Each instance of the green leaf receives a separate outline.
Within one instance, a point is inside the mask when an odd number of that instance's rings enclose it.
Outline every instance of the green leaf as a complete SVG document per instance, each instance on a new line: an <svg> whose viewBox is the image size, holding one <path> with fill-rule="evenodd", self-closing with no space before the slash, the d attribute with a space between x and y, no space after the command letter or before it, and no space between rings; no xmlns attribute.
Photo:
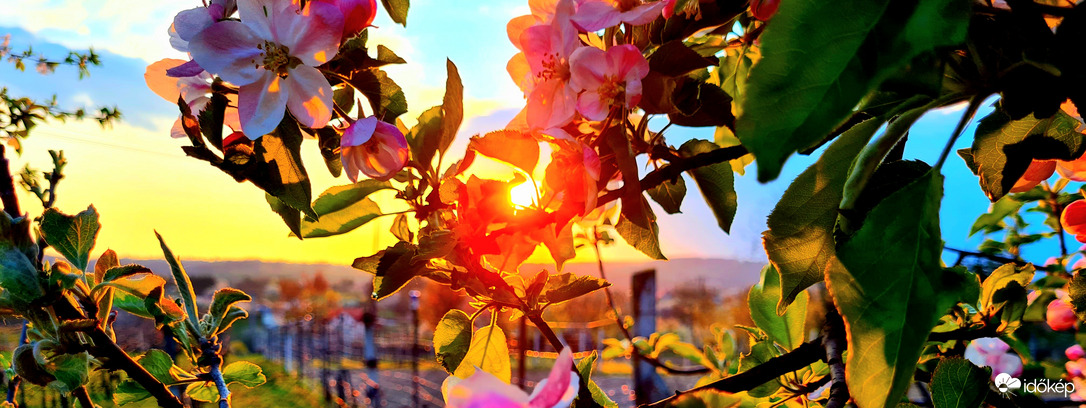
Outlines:
<svg viewBox="0 0 1086 408"><path fill-rule="evenodd" d="M665 43L656 49L648 59L650 70L670 77L685 75L689 73L715 64L715 60L711 58L707 58L702 56L687 46L680 40L675 40Z"/></svg>
<svg viewBox="0 0 1086 408"><path fill-rule="evenodd" d="M112 249L108 249L102 253L102 254L95 263L94 270L94 279L93 283L96 285L102 281L103 277L108 270L119 265L117 254Z"/></svg>
<svg viewBox="0 0 1086 408"><path fill-rule="evenodd" d="M252 182L287 205L311 217L316 217L310 205L312 194L310 181L302 161L300 150L303 137L297 123L288 115L278 126L275 131L256 140L253 151L260 158L258 174L249 177Z"/></svg>
<svg viewBox="0 0 1086 408"><path fill-rule="evenodd" d="M575 408L597 407L608 408L619 408L618 404L611 399L597 384L591 377L598 356L597 351L593 350L590 354L576 363L576 369L580 375L579 388L577 396L572 406Z"/></svg>
<svg viewBox="0 0 1086 408"><path fill-rule="evenodd" d="M408 107L405 95L401 87L396 84L382 69L365 69L352 72L348 82L361 92L369 101L374 113L380 120L390 123L394 123L397 117L407 112ZM406 3L407 0L399 0Z"/></svg>
<svg viewBox="0 0 1086 408"><path fill-rule="evenodd" d="M3 251L0 255L0 288L8 294L24 302L31 302L43 296L44 292L38 277L38 272L32 261L23 252L9 244L5 243L0 246Z"/></svg>
<svg viewBox="0 0 1086 408"><path fill-rule="evenodd" d="M1023 203L1009 196L1004 196L992 204L989 212L981 215L975 221L970 230L969 237L982 230L989 232L993 232L1002 225L1003 220L1007 217L1017 212L1022 207Z"/></svg>
<svg viewBox="0 0 1086 408"><path fill-rule="evenodd" d="M148 274L153 274L153 271L141 265L135 264L129 264L131 265L118 266L110 268L103 274L101 281L104 282L111 282L134 275L143 273Z"/></svg>
<svg viewBox="0 0 1086 408"><path fill-rule="evenodd" d="M155 288L163 288L166 283L165 279L149 272L136 273L103 282L102 287L112 287L137 297L141 300L149 296Z"/></svg>
<svg viewBox="0 0 1086 408"><path fill-rule="evenodd" d="M1043 160L1074 160L1086 152L1086 136L1076 131L1079 121L1061 111L1048 118L1038 119L1031 115L1019 120L1013 120L1002 108L1000 103L995 111L979 121L971 149L972 157L982 189L993 203L1003 197L1021 177L1034 159Z"/></svg>
<svg viewBox="0 0 1086 408"><path fill-rule="evenodd" d="M173 254L164 241L161 235L156 230L155 234L160 243L164 256L171 268L171 272L180 295L186 313L193 327L200 327L199 322L199 315L197 309L196 298L191 281L182 264Z"/></svg>
<svg viewBox="0 0 1086 408"><path fill-rule="evenodd" d="M670 181L666 181L647 191L648 195L665 210L666 213L671 214L681 213L680 208L683 200L687 192L687 189L684 178L680 176L676 178L674 182Z"/></svg>
<svg viewBox="0 0 1086 408"><path fill-rule="evenodd" d="M56 354L48 358L43 367L45 371L53 375L57 380L49 384L50 387L65 393L73 391L87 383L89 376L89 355L85 352L70 354Z"/></svg>
<svg viewBox="0 0 1086 408"><path fill-rule="evenodd" d="M707 166L699 167L689 171L723 231L730 234L730 228L734 218L737 206L737 195L734 189L734 175L729 163L717 163ZM702 153L706 153L719 148L715 143L705 140L693 139L683 144L680 148L680 153L685 157L690 157Z"/></svg>
<svg viewBox="0 0 1086 408"><path fill-rule="evenodd" d="M443 156L454 140L463 120L464 112L463 104L464 90L460 76L457 67L452 61L447 59L447 73L446 92L443 99L442 109L443 111L443 127L442 135L438 150Z"/></svg>
<svg viewBox="0 0 1086 408"><path fill-rule="evenodd" d="M137 402L151 397L151 394L145 390L139 384L132 380L126 380L121 382L113 392L113 399L116 404L120 406L123 406Z"/></svg>
<svg viewBox="0 0 1086 408"><path fill-rule="evenodd" d="M367 179L357 183L329 188L313 202L313 209L318 217L308 217L301 221L301 236L306 238L331 236L346 233L382 215L379 206L372 200L366 197L377 191L392 188L391 184L386 181Z"/></svg>
<svg viewBox="0 0 1086 408"><path fill-rule="evenodd" d="M950 307L960 301L972 302L977 298L976 277L963 269L943 269L941 262L942 243L938 215L942 192L942 176L933 170L884 199L869 213L862 227L837 250L839 260L827 273L828 287L838 309L845 321L849 340L849 353L846 360L847 385L858 406L880 406L893 405L901 399L910 383L927 336Z"/></svg>
<svg viewBox="0 0 1086 408"><path fill-rule="evenodd" d="M540 299L540 303L557 304L577 298L607 287L612 284L604 280L584 275L576 275L569 273L563 273L549 276L543 289L542 295Z"/></svg>
<svg viewBox="0 0 1086 408"><path fill-rule="evenodd" d="M976 408L981 406L989 391L990 368L979 367L967 360L959 358L943 358L939 363L932 375L931 386L932 402L935 408Z"/></svg>
<svg viewBox="0 0 1086 408"><path fill-rule="evenodd" d="M782 296L776 308L777 314L781 314L796 297L810 286L823 280L828 263L835 253L835 241L833 235L838 216L838 207L843 195L842 191L852 162L881 125L881 121L869 120L855 126L830 145L817 162L802 173L793 181L768 217L767 223L769 230L764 233L764 244L768 257L780 274Z"/></svg>
<svg viewBox="0 0 1086 408"><path fill-rule="evenodd" d="M1082 271L1075 273L1068 285L1068 294L1071 300L1070 302L1079 320L1086 320L1086 276L1084 276ZM1042 299L1038 298L1034 303L1038 303ZM1046 291L1045 293L1050 293ZM1055 300L1053 295L1053 300Z"/></svg>
<svg viewBox="0 0 1086 408"><path fill-rule="evenodd" d="M382 5L388 13L392 20L396 23L406 27L407 18L409 6L409 0L381 0Z"/></svg>
<svg viewBox="0 0 1086 408"><path fill-rule="evenodd" d="M300 231L301 225L301 212L298 210L288 205L270 193L266 193L266 199L272 211L279 215L290 230L292 234L300 238L302 236Z"/></svg>
<svg viewBox="0 0 1086 408"><path fill-rule="evenodd" d="M445 370L451 374L455 372L467 354L472 340L472 329L470 317L464 312L458 309L453 309L446 313L435 328L433 342L437 361Z"/></svg>
<svg viewBox="0 0 1086 408"><path fill-rule="evenodd" d="M207 337L211 337L226 329L221 326L227 316L228 312L235 308L237 303L244 302L249 302L253 299L247 294L240 290L232 288L222 288L215 292L209 309L209 313L213 323L212 332L204 334Z"/></svg>
<svg viewBox="0 0 1086 408"><path fill-rule="evenodd" d="M377 50L377 60L384 64L404 64L408 62L396 54L390 49L383 45L378 45Z"/></svg>
<svg viewBox="0 0 1086 408"><path fill-rule="evenodd" d="M773 21L760 37L763 58L752 68L737 127L737 135L757 159L759 180L765 182L776 178L789 155L817 144L848 117L863 98L919 55L940 47L957 45L965 40L970 14L970 2L955 0L928 0L895 2L888 0L846 0L833 2L815 1L783 1Z"/></svg>
<svg viewBox="0 0 1086 408"><path fill-rule="evenodd" d="M743 372L749 370L754 367L765 363L779 354L772 341L758 341L751 346L750 352L741 356L740 363L739 372ZM779 379L773 379L748 391L749 395L760 398L769 396L773 394L782 387Z"/></svg>
<svg viewBox="0 0 1086 408"><path fill-rule="evenodd" d="M528 175L532 175L538 161L540 152L539 143L531 135L512 130L501 130L488 133L482 137L476 136L471 138L467 149L474 150L483 155L512 165L522 170Z"/></svg>
<svg viewBox="0 0 1086 408"><path fill-rule="evenodd" d="M648 228L643 227L629 220L624 213L621 213L615 228L619 235L631 246L653 259L660 260L668 259L661 252L659 240L659 229L653 214L651 217L651 226Z"/></svg>
<svg viewBox="0 0 1086 408"><path fill-rule="evenodd" d="M417 124L409 130L405 136L410 146L411 154L414 161L419 164L426 167L430 166L434 156L439 148L443 138L444 124L444 112L442 106L434 106L421 114L418 118Z"/></svg>
<svg viewBox="0 0 1086 408"><path fill-rule="evenodd" d="M787 308L782 316L777 315L777 307L781 299L780 277L771 264L762 269L762 276L760 282L751 288L748 295L748 303L753 321L761 329L774 341L789 350L794 349L803 343L805 339L804 326L807 314L807 305L809 296L806 291L801 292Z"/></svg>
<svg viewBox="0 0 1086 408"><path fill-rule="evenodd" d="M398 291L415 277L424 274L426 270L425 266L427 261L414 261L415 257L418 253L418 248L413 244L402 241L379 254L379 259L375 271L375 277L373 281L374 292L371 296L376 300L380 300L392 295ZM356 259L356 268L360 265Z"/></svg>
<svg viewBox="0 0 1086 408"><path fill-rule="evenodd" d="M89 255L95 243L100 226L95 208L91 205L85 210L73 216L66 215L53 208L46 209L42 216L40 227L40 233L47 243L59 252L71 263L82 271L86 270L89 260Z"/></svg>
<svg viewBox="0 0 1086 408"><path fill-rule="evenodd" d="M981 286L981 294L977 309L993 320L988 323L997 325L1001 331L1008 325L1013 328L1018 326L1027 309L1027 289L1034 277L1035 269L1032 264L1027 264L1020 267L1010 262L994 270L984 281Z"/></svg>
<svg viewBox="0 0 1086 408"><path fill-rule="evenodd" d="M505 334L499 326L493 324L476 331L472 337L467 353L453 375L461 378L467 378L474 374L477 367L507 383L511 382L511 375L510 354Z"/></svg>

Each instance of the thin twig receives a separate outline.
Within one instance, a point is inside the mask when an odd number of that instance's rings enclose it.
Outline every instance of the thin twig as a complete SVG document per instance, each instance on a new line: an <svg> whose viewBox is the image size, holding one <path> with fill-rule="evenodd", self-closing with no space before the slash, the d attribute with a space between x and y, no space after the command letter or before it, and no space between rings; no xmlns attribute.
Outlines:
<svg viewBox="0 0 1086 408"><path fill-rule="evenodd" d="M738 145L719 149L672 161L668 164L647 174L640 182L640 187L643 191L654 188L666 181L672 180L680 176L683 172L697 168L737 159L749 153L743 145ZM598 198L597 205L602 205L620 198L624 192L625 187L615 190L611 190Z"/></svg>
<svg viewBox="0 0 1086 408"><path fill-rule="evenodd" d="M72 391L72 394L80 404L81 408L96 408L92 401L85 386L80 386L80 387Z"/></svg>

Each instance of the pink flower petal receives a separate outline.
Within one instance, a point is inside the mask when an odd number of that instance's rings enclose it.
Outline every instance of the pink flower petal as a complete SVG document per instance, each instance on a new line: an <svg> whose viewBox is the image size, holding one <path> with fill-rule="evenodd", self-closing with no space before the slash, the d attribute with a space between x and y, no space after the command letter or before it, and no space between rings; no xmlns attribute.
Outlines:
<svg viewBox="0 0 1086 408"><path fill-rule="evenodd" d="M576 377L573 376L571 371L573 363L570 348L564 348L557 359L546 380L542 382L537 386L532 395L529 404L529 408L550 408L555 406L562 402L569 395L575 396L577 392ZM571 383L571 376L573 380Z"/></svg>
<svg viewBox="0 0 1086 408"><path fill-rule="evenodd" d="M549 79L539 82L534 88L529 96L527 106L527 123L532 128L543 129L563 126L574 118L576 102L576 93L563 81L556 79Z"/></svg>
<svg viewBox="0 0 1086 408"><path fill-rule="evenodd" d="M378 120L374 115L366 118L358 120L347 128L344 132L341 139L341 148L345 148L359 146L370 140L376 129Z"/></svg>
<svg viewBox="0 0 1086 408"><path fill-rule="evenodd" d="M181 11L175 16L172 27L182 41L191 41L192 37L215 22L217 22L210 13L208 8L202 7L195 8Z"/></svg>
<svg viewBox="0 0 1086 408"><path fill-rule="evenodd" d="M267 71L257 66L262 62L262 51L256 47L264 42L249 27L239 22L229 20L215 23L195 36L189 45L193 59L209 72L218 75L228 81L237 85L244 85L249 84L261 78Z"/></svg>
<svg viewBox="0 0 1086 408"><path fill-rule="evenodd" d="M522 52L514 55L507 64L507 70L513 80L524 93L528 93L531 89L532 85L531 74L531 69L526 58L525 54Z"/></svg>
<svg viewBox="0 0 1086 408"><path fill-rule="evenodd" d="M594 32L609 27L616 26L621 22L620 17L621 13L610 3L602 0L589 0L580 5L572 19L573 24L577 26L583 31Z"/></svg>
<svg viewBox="0 0 1086 408"><path fill-rule="evenodd" d="M527 406L529 400L528 395L518 388L502 381L495 376L480 369L476 369L474 374L468 378L458 381L447 381L448 387L443 386L443 389L447 388L445 395L447 408L514 408Z"/></svg>
<svg viewBox="0 0 1086 408"><path fill-rule="evenodd" d="M625 89L626 98L625 102L627 107L631 108L631 109L639 104L643 91L642 81L639 79L627 82Z"/></svg>
<svg viewBox="0 0 1086 408"><path fill-rule="evenodd" d="M507 34L512 44L519 49L521 49L521 44L520 40L521 36L526 29L539 23L539 21L534 15L523 15L525 16L514 17L507 25Z"/></svg>
<svg viewBox="0 0 1086 408"><path fill-rule="evenodd" d="M577 90L594 90L600 87L609 73L608 53L595 47L584 47L574 51L570 58L570 83L573 88Z"/></svg>
<svg viewBox="0 0 1086 408"><path fill-rule="evenodd" d="M305 64L311 66L318 66L330 60L337 54L343 30L344 18L338 7L327 3L310 1L304 10L299 11L293 7L282 8L273 15L273 34L279 43L289 48L291 55L300 59Z"/></svg>
<svg viewBox="0 0 1086 408"><path fill-rule="evenodd" d="M283 81L275 74L265 71L265 75L261 79L240 87L239 94L239 107L238 107L242 130L249 138L254 140L273 131L278 125L284 116L288 96L288 92L284 87Z"/></svg>
<svg viewBox="0 0 1086 408"><path fill-rule="evenodd" d="M185 63L183 60L166 58L153 63L147 67L144 76L146 82L148 86L155 94L172 103L177 103L179 95L178 82L178 78L172 78L167 75L167 70Z"/></svg>
<svg viewBox="0 0 1086 408"><path fill-rule="evenodd" d="M530 0L529 4L532 14L542 22L547 23L554 16L559 0Z"/></svg>
<svg viewBox="0 0 1086 408"><path fill-rule="evenodd" d="M187 138L187 134L184 130L180 116L174 123L171 128L170 135L173 138Z"/></svg>
<svg viewBox="0 0 1086 408"><path fill-rule="evenodd" d="M651 22L661 15L663 10L666 5L666 1L657 1L652 3L644 4L635 7L631 10L620 13L620 21L634 25L643 25Z"/></svg>
<svg viewBox="0 0 1086 408"><path fill-rule="evenodd" d="M241 20L253 31L254 35L264 40L274 40L271 28L271 18L274 12L279 8L285 6L290 6L291 1L261 0L237 0L237 6Z"/></svg>
<svg viewBox="0 0 1086 408"><path fill-rule="evenodd" d="M600 99L598 93L587 91L578 96L577 111L587 118L594 121L602 121L608 116L611 106Z"/></svg>
<svg viewBox="0 0 1086 408"><path fill-rule="evenodd" d="M613 47L606 52L607 56L607 62L610 67L610 73L627 82L635 79L639 80L643 78L648 74L649 66L647 61L637 47L632 45L622 45Z"/></svg>
<svg viewBox="0 0 1086 408"><path fill-rule="evenodd" d="M289 95L287 106L300 124L312 128L324 127L332 117L332 90L326 78L315 68L308 66L300 65L290 70L288 76L282 81Z"/></svg>
<svg viewBox="0 0 1086 408"><path fill-rule="evenodd" d="M181 65L171 68L166 71L167 76L178 78L195 76L206 71L193 60L189 60Z"/></svg>

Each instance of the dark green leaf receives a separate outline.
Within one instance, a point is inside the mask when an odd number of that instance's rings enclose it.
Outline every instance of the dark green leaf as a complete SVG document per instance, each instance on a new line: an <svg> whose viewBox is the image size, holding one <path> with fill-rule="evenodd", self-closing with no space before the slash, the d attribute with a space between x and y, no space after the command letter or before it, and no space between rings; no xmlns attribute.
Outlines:
<svg viewBox="0 0 1086 408"><path fill-rule="evenodd" d="M382 4L389 15L394 22L406 27L407 18L409 6L409 0L381 0Z"/></svg>
<svg viewBox="0 0 1086 408"><path fill-rule="evenodd" d="M674 40L666 43L657 48L648 59L650 70L660 73L667 76L680 76L715 64L715 59L703 57L695 51L685 45L682 41Z"/></svg>
<svg viewBox="0 0 1086 408"><path fill-rule="evenodd" d="M919 55L940 47L956 45L964 41L970 15L969 2L954 0L924 0L912 2L895 2L888 0L846 0L832 2L784 1L761 37L763 58L752 69L736 133L757 159L759 180L764 182L777 178L786 159L793 153L818 143L851 115L854 107L868 94Z"/></svg>
<svg viewBox="0 0 1086 408"><path fill-rule="evenodd" d="M1086 152L1086 136L1076 131L1079 121L1061 111L1046 119L1037 119L1032 114L1020 120L1013 120L998 104L997 109L979 122L971 150L982 188L993 203L1003 197L1021 177L1034 159L1043 160L1074 160Z"/></svg>
<svg viewBox="0 0 1086 408"><path fill-rule="evenodd" d="M377 50L377 60L385 64L405 64L406 62L404 59L397 55L390 49L382 45L378 45Z"/></svg>
<svg viewBox="0 0 1086 408"><path fill-rule="evenodd" d="M98 214L92 204L85 210L73 216L66 215L53 208L46 209L42 217L40 228L41 235L47 243L59 252L80 271L85 271L88 265L90 252L94 246L99 229Z"/></svg>
<svg viewBox="0 0 1086 408"><path fill-rule="evenodd" d="M853 159L867 143L882 123L877 120L868 120L852 128L831 144L815 164L808 168L793 181L768 217L767 223L769 230L764 233L764 245L769 259L776 267L781 276L781 298L776 310L780 315L792 301L809 286L823 280L828 262L835 254L834 228L838 217L838 207L843 195L842 191Z"/></svg>
<svg viewBox="0 0 1086 408"><path fill-rule="evenodd" d="M619 408L618 404L613 401L591 378L598 356L597 351L593 350L588 356L583 358L576 363L576 369L580 375L579 388L577 396L573 404L573 408Z"/></svg>
<svg viewBox="0 0 1086 408"><path fill-rule="evenodd" d="M779 354L772 341L761 341L754 343L751 347L750 352L741 356L739 372L747 371L754 367L765 363ZM773 394L782 387L779 379L773 379L748 391L749 395L760 398L769 396Z"/></svg>
<svg viewBox="0 0 1086 408"><path fill-rule="evenodd" d="M403 91L382 69L367 69L353 72L350 78L349 82L369 100L375 116L383 121L391 123L395 122L396 118L407 112L408 108L406 98Z"/></svg>
<svg viewBox="0 0 1086 408"><path fill-rule="evenodd" d="M22 251L5 244L0 255L0 287L8 294L24 302L31 302L44 295L44 291L39 281L37 269Z"/></svg>
<svg viewBox="0 0 1086 408"><path fill-rule="evenodd" d="M681 204L686 194L687 190L684 178L680 176L676 178L674 183L670 181L666 181L651 189L647 190L648 195L665 210L668 214L673 214L680 213Z"/></svg>
<svg viewBox="0 0 1086 408"><path fill-rule="evenodd" d="M787 307L782 315L778 315L777 308L781 300L780 276L772 265L767 265L763 270L760 282L752 287L748 294L748 303L754 323L768 335L770 339L776 342L788 350L794 349L803 343L805 339L804 325L806 321L808 296L806 291L800 292L793 302Z"/></svg>
<svg viewBox="0 0 1086 408"><path fill-rule="evenodd" d="M982 230L989 232L1000 228L1004 219L1012 214L1017 213L1023 203L1009 196L1004 196L992 204L988 213L980 215L971 227L969 235L971 236Z"/></svg>
<svg viewBox="0 0 1086 408"><path fill-rule="evenodd" d="M430 166L434 156L437 152L440 146L443 137L444 127L444 112L441 106L435 106L422 113L418 119L418 123L405 135L410 147L412 157L415 162L423 166Z"/></svg>
<svg viewBox="0 0 1086 408"><path fill-rule="evenodd" d="M254 146L254 153L261 158L259 165L259 172L249 179L255 184L287 205L311 217L316 217L310 205L312 197L311 185L302 161L300 149L303 137L297 123L288 115L278 126L276 131L257 139Z"/></svg>
<svg viewBox="0 0 1086 408"><path fill-rule="evenodd" d="M464 312L458 309L453 309L446 313L439 322L434 331L434 336L433 340L437 361L445 370L451 374L455 372L467 354L472 338L471 318Z"/></svg>
<svg viewBox="0 0 1086 408"><path fill-rule="evenodd" d="M312 221L307 218L302 220L301 230L303 238L327 237L347 233L383 215L378 205L372 200L367 197L340 210L326 214L321 214L319 221Z"/></svg>
<svg viewBox="0 0 1086 408"><path fill-rule="evenodd" d="M576 275L569 273L564 273L553 275L548 278L544 287L540 301L551 304L556 304L564 302L610 286L610 283L604 280L584 275Z"/></svg>
<svg viewBox="0 0 1086 408"><path fill-rule="evenodd" d="M941 261L942 244L938 215L942 192L942 176L933 170L881 201L868 215L864 224L837 252L839 260L827 273L828 286L848 329L849 350L845 366L849 373L846 379L850 392L858 406L891 406L901 399L911 381L928 334L950 307L960 301L972 302L979 296L975 276L963 269L943 269Z"/></svg>
<svg viewBox="0 0 1086 408"><path fill-rule="evenodd" d="M737 206L737 195L734 189L734 175L729 163L717 163L707 166L700 167L689 171L723 231L729 233L735 214ZM692 139L683 144L680 148L680 152L684 157L688 157L716 150L718 146L707 140Z"/></svg>
<svg viewBox="0 0 1086 408"><path fill-rule="evenodd" d="M380 300L392 295L399 290L415 277L425 273L425 263L413 262L413 258L418 254L418 248L412 244L401 241L394 246L384 251L381 255L375 271L375 277L373 281L374 292L371 296L376 300Z"/></svg>
<svg viewBox="0 0 1086 408"><path fill-rule="evenodd" d="M294 235L300 238L302 236L300 231L301 225L301 212L285 203L269 193L266 193L266 200L271 208L272 211L276 213L281 217L292 233Z"/></svg>
<svg viewBox="0 0 1086 408"><path fill-rule="evenodd" d="M979 367L967 360L959 358L943 358L939 363L932 375L931 386L932 402L935 408L976 408L981 406L989 391L990 368Z"/></svg>
<svg viewBox="0 0 1086 408"><path fill-rule="evenodd" d="M977 305L979 310L991 319L988 323L998 326L1001 331L1009 325L1013 328L1018 326L1027 308L1027 287L1034 278L1035 269L1031 263L1020 267L1011 262L994 270L982 283L980 300Z"/></svg>
<svg viewBox="0 0 1086 408"><path fill-rule="evenodd" d="M464 113L463 103L464 95L464 90L460 76L457 67L452 61L447 59L447 73L446 92L444 97L442 106L443 114L443 127L441 140L437 150L443 155L452 143L455 138L463 119Z"/></svg>
<svg viewBox="0 0 1086 408"><path fill-rule="evenodd" d="M735 118L732 112L732 99L720 86L690 79L680 82L672 96L672 103L678 109L668 113L668 118L676 125L691 127L726 127L733 130L735 126Z"/></svg>
<svg viewBox="0 0 1086 408"><path fill-rule="evenodd" d="M667 259L661 252L659 240L659 229L654 215L652 215L650 227L643 227L632 222L622 212L615 227L620 236L631 246L653 259L662 260ZM651 212L646 205L646 209Z"/></svg>

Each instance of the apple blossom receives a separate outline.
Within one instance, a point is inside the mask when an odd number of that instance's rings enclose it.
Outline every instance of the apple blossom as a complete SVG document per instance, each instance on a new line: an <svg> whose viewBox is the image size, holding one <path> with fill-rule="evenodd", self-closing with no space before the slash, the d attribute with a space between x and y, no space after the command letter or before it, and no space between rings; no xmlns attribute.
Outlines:
<svg viewBox="0 0 1086 408"><path fill-rule="evenodd" d="M1086 201L1082 200L1076 200L1065 207L1060 218L1061 225L1064 231L1072 235L1075 235L1077 240L1081 242L1086 242Z"/></svg>
<svg viewBox="0 0 1086 408"><path fill-rule="evenodd" d="M379 120L373 116L359 120L352 124L345 130L341 139L341 160L345 171L349 179L353 182L357 182L357 175L359 171L372 179L388 180L403 168L409 156L409 148L405 137L401 131L395 126Z"/></svg>
<svg viewBox="0 0 1086 408"><path fill-rule="evenodd" d="M563 348L547 378L540 381L530 395L515 386L506 383L492 374L479 369L467 379L460 379L454 376L447 378L441 388L447 408L565 408L570 406L577 395L579 387L579 377L572 374L573 360L570 348Z"/></svg>
<svg viewBox="0 0 1086 408"><path fill-rule="evenodd" d="M989 337L976 339L970 342L965 351L964 358L980 366L987 366L992 368L992 376L993 380L999 373L1005 373L1013 376L1017 376L1021 374L1023 367L1022 359L1015 354L1009 352L1010 346L998 338Z"/></svg>
<svg viewBox="0 0 1086 408"><path fill-rule="evenodd" d="M1056 168L1056 162L1049 160L1034 160L1028 167L1024 174L1021 176L1010 190L1011 193L1019 193L1028 191L1043 181L1048 179L1052 175Z"/></svg>
<svg viewBox="0 0 1086 408"><path fill-rule="evenodd" d="M193 37L189 44L194 60L207 70L240 87L238 104L242 129L250 138L255 139L274 130L284 116L284 109L288 109L301 125L311 128L324 127L330 119L332 111L332 89L322 73L314 67L325 63L337 54L344 18L335 5L319 2L309 2L301 11L292 2L267 0L238 0L241 22L229 20L214 23Z"/></svg>
<svg viewBox="0 0 1086 408"><path fill-rule="evenodd" d="M577 109L582 115L593 120L604 120L613 108L624 106L632 109L640 102L642 90L641 80L650 72L648 63L637 47L630 45L620 45L605 51L592 47L586 47L578 50L570 57L571 73L571 83L576 89L585 91L578 97Z"/></svg>
<svg viewBox="0 0 1086 408"><path fill-rule="evenodd" d="M185 61L176 59L162 59L148 66L144 75L145 80L148 86L153 92L169 102L176 104L179 98L183 98L193 114L198 115L207 105L210 100L212 79L211 75L203 71L193 76L177 77L172 77L167 74L169 70L185 64ZM224 124L233 129L239 129L240 127L237 109L228 106L224 115ZM175 138L182 138L187 137L179 117L172 127L170 135ZM229 94L228 98L236 97Z"/></svg>
<svg viewBox="0 0 1086 408"><path fill-rule="evenodd" d="M549 22L530 26L522 29L514 26L513 21L508 28L510 35L514 35L519 31L517 38L511 39L516 47L523 51L513 56L507 66L508 72L527 97L526 114L526 121L531 129L543 129L563 126L572 120L576 112L575 106L577 94L569 85L570 74L569 59L571 55L580 45L577 31L570 20L574 10L574 0L559 0L555 5L554 13Z"/></svg>
<svg viewBox="0 0 1086 408"><path fill-rule="evenodd" d="M598 186L601 175L601 161L595 150L579 141L556 139L552 144L555 148L552 154L552 159L545 172L544 187L546 197L552 195L560 200L563 205L580 215L588 214L597 206Z"/></svg>
<svg viewBox="0 0 1086 408"><path fill-rule="evenodd" d="M585 0L578 8L572 22L585 31L592 32L624 23L635 25L643 25L651 22L663 14L663 10L667 5L667 1L653 1L644 3L640 0Z"/></svg>
<svg viewBox="0 0 1086 408"><path fill-rule="evenodd" d="M1056 170L1059 174L1061 176L1070 180L1081 182L1086 181L1086 157L1079 157L1081 158L1071 161L1057 161Z"/></svg>
<svg viewBox="0 0 1086 408"><path fill-rule="evenodd" d="M197 7L179 12L175 17L168 31L171 46L180 52L189 52L189 41L197 34L214 23L228 17L237 10L236 0L212 0L208 7Z"/></svg>
<svg viewBox="0 0 1086 408"><path fill-rule="evenodd" d="M1081 359L1086 356L1086 352L1081 345L1075 344L1065 350L1065 355L1071 360L1076 360Z"/></svg>
<svg viewBox="0 0 1086 408"><path fill-rule="evenodd" d="M1065 294L1050 302L1047 306L1046 315L1046 322L1054 331L1064 331L1074 328L1077 318L1070 303L1070 298Z"/></svg>

